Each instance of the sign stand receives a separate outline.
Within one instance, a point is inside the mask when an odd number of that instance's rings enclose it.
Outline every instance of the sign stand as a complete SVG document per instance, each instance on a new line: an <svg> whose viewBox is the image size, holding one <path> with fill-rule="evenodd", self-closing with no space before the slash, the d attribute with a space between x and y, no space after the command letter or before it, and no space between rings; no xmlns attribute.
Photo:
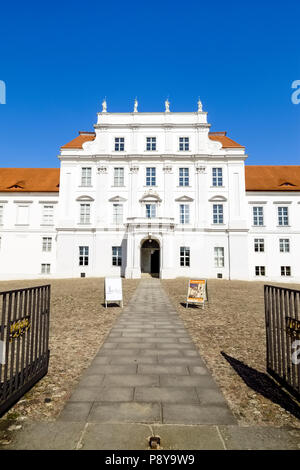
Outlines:
<svg viewBox="0 0 300 470"><path fill-rule="evenodd" d="M110 278L105 278L104 288L105 302L105 306L107 309L107 303L115 303L115 302L119 303L120 307L123 308L122 282L122 279L119 277L112 277Z"/></svg>
<svg viewBox="0 0 300 470"><path fill-rule="evenodd" d="M188 308L189 303L192 304L197 304L202 305L202 308L204 308L205 302L208 302L207 284L207 280L201 279L203 280L189 280L187 297L186 302L186 308Z"/></svg>

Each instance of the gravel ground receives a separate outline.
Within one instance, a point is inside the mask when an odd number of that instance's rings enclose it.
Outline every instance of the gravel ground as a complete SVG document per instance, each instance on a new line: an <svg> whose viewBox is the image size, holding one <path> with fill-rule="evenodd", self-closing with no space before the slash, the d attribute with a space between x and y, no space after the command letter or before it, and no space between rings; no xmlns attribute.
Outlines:
<svg viewBox="0 0 300 470"><path fill-rule="evenodd" d="M294 407L294 411L298 409L298 418L271 400L281 400L281 394L266 375L266 353L263 282L253 282L218 280L208 280L208 292L209 302L204 308L192 306L186 309L185 304L188 282L187 278L178 278L174 280L162 280L163 286L184 322L208 367L222 391L236 417L241 425L260 425L289 426L300 428L300 408L296 407L291 399L284 400L284 407ZM228 360L242 373L245 379L253 388L249 387L230 364ZM300 285L290 285L285 286L300 289ZM220 352L227 353L228 361Z"/></svg>
<svg viewBox="0 0 300 470"><path fill-rule="evenodd" d="M88 366L104 341L112 326L121 311L120 307L111 305L106 309L103 304L104 296L104 278L81 278L79 279L51 280L51 305L49 345L50 351L50 361L48 374L31 389L0 421L7 419L14 420L18 418L34 420L54 420L60 412L71 394L73 388L79 381L81 374ZM0 282L0 291L39 285L48 284L49 280L27 280L25 281L7 281ZM126 305L137 286L138 281L123 279L123 293L124 305ZM52 400L45 403L45 399Z"/></svg>

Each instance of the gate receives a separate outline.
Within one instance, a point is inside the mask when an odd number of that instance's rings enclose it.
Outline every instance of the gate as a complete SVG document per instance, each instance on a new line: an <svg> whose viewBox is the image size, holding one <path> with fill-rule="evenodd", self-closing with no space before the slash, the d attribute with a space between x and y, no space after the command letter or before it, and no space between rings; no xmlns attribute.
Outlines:
<svg viewBox="0 0 300 470"><path fill-rule="evenodd" d="M13 290L5 292L0 292L0 404L0 417L22 396L38 381L47 374L50 352L48 348L49 332L50 300L50 284L36 287Z"/></svg>
<svg viewBox="0 0 300 470"><path fill-rule="evenodd" d="M294 396L300 401L300 318L299 314L300 304L300 291L291 289L268 285L264 285L265 310L267 353L267 372L272 376Z"/></svg>

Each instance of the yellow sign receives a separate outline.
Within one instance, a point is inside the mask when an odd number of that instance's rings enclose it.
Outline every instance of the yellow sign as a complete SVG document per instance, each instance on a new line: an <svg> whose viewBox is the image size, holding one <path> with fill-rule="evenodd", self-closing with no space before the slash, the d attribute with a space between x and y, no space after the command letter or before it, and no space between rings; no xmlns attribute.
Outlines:
<svg viewBox="0 0 300 470"><path fill-rule="evenodd" d="M205 301L208 301L207 294L207 285L206 280L189 280L186 308L187 307L189 303L198 303L204 305Z"/></svg>
<svg viewBox="0 0 300 470"><path fill-rule="evenodd" d="M25 317L25 318L19 320L12 323L10 327L10 337L9 342L12 342L13 338L17 338L25 333L30 328L30 324L29 317Z"/></svg>

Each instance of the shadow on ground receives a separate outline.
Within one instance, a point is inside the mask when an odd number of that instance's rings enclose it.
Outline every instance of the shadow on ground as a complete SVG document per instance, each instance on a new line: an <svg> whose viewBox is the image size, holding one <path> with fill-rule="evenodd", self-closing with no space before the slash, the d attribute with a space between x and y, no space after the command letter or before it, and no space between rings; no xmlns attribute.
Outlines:
<svg viewBox="0 0 300 470"><path fill-rule="evenodd" d="M258 371L248 366L242 362L226 354L225 352L221 351L222 355L229 363L246 384L249 387L256 392L260 394L274 403L277 404L297 418L300 419L300 408L292 398L266 374Z"/></svg>

